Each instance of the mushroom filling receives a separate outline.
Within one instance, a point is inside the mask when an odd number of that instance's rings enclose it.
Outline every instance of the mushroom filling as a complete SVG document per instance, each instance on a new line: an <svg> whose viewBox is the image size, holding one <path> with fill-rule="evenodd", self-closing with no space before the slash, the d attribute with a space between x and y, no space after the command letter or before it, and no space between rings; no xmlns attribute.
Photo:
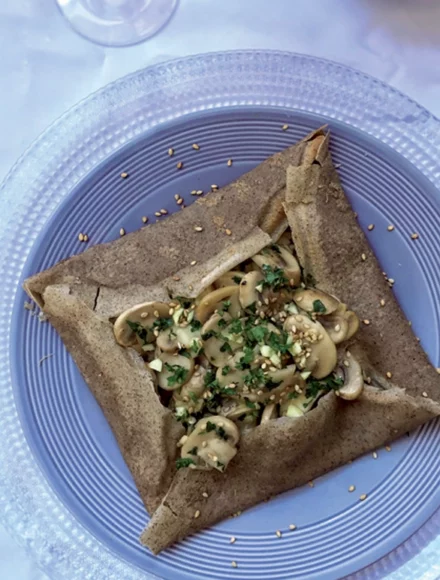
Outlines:
<svg viewBox="0 0 440 580"><path fill-rule="evenodd" d="M236 454L241 434L262 424L284 417L295 419L309 412L323 395L333 390L342 398L352 401L361 394L363 386L362 369L353 356L339 345L353 336L360 324L357 316L335 297L305 284L302 272L287 234L283 234L280 243L272 245L223 275L195 300L177 296L168 303L148 302L133 307L121 314L114 323L116 341L124 347L134 348L143 357L147 369L151 372L162 403L170 408L187 431L179 443L181 454L176 467L223 471Z"/></svg>

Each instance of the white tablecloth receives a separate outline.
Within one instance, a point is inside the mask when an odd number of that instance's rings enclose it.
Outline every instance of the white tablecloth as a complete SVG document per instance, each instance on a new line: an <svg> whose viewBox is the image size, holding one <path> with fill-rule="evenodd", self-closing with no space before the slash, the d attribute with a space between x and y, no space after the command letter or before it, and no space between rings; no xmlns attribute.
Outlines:
<svg viewBox="0 0 440 580"><path fill-rule="evenodd" d="M149 41L130 48L104 48L93 44L74 33L64 20L52 0L0 0L0 53L3 61L0 70L0 180L4 177L11 166L41 131L73 104L114 79L148 65L180 56L211 51L241 48L269 48L312 54L341 62L371 74L397 87L440 116L440 1L430 0L181 0L175 15L165 28ZM41 580L46 579L20 547L16 546L0 526L0 579L5 580Z"/></svg>

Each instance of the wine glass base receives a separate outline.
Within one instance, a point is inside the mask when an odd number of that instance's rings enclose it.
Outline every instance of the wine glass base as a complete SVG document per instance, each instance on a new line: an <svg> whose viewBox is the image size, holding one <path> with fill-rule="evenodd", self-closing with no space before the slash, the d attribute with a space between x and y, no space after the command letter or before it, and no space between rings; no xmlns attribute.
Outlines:
<svg viewBox="0 0 440 580"><path fill-rule="evenodd" d="M168 22L175 10L178 0L146 0L136 3L132 7L128 1L126 7L123 2L119 2L117 9L111 7L107 10L94 9L93 0L56 0L57 5L74 30L87 39L98 44L109 46L125 46L139 43L149 38L155 34Z"/></svg>

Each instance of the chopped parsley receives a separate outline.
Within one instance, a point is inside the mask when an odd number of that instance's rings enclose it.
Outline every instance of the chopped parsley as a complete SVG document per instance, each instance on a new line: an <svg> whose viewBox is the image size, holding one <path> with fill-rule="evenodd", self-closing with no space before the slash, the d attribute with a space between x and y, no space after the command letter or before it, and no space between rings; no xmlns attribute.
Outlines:
<svg viewBox="0 0 440 580"><path fill-rule="evenodd" d="M230 308L231 304L231 300L224 300L221 307L219 310L223 312L225 312Z"/></svg>
<svg viewBox="0 0 440 580"><path fill-rule="evenodd" d="M219 461L217 461L217 463L216 463L218 468L221 468L219 469L224 470L225 466L225 464Z"/></svg>
<svg viewBox="0 0 440 580"><path fill-rule="evenodd" d="M242 357L240 359L235 365L237 369L244 370L249 368L254 359L254 353L253 349L247 346L244 349L244 353Z"/></svg>
<svg viewBox="0 0 440 580"><path fill-rule="evenodd" d="M333 375L329 375L323 379L319 380L312 380L309 382L307 384L305 393L307 398L314 398L318 396L321 391L328 392L332 390L338 390L342 386L344 382L341 377L337 377Z"/></svg>
<svg viewBox="0 0 440 580"><path fill-rule="evenodd" d="M192 302L191 300L181 296L176 296L175 298L184 309L187 309L191 307Z"/></svg>
<svg viewBox="0 0 440 580"><path fill-rule="evenodd" d="M189 391L189 398L195 403L197 403L199 399L199 398L196 393L192 392L194 391Z"/></svg>
<svg viewBox="0 0 440 580"><path fill-rule="evenodd" d="M250 401L247 398L245 402L245 403L248 408L252 409L256 409L256 404L254 402Z"/></svg>
<svg viewBox="0 0 440 580"><path fill-rule="evenodd" d="M231 371L231 367L228 365L227 365L222 368L222 375L225 376Z"/></svg>
<svg viewBox="0 0 440 580"><path fill-rule="evenodd" d="M202 325L202 324L199 320L193 319L190 323L190 328L192 332L196 332L196 331L201 329Z"/></svg>
<svg viewBox="0 0 440 580"><path fill-rule="evenodd" d="M271 247L272 250L279 254L281 254L281 252L278 246L274 244Z"/></svg>
<svg viewBox="0 0 440 580"><path fill-rule="evenodd" d="M239 285L241 281L241 277L237 276L233 276L232 279L235 284Z"/></svg>
<svg viewBox="0 0 440 580"><path fill-rule="evenodd" d="M280 331L279 335L278 333L271 332L266 340L266 344L267 344L274 350L283 354L288 352L290 347L287 343L288 337L288 333L284 331Z"/></svg>
<svg viewBox="0 0 440 580"><path fill-rule="evenodd" d="M327 309L321 300L318 299L313 301L313 312L318 313L325 313Z"/></svg>
<svg viewBox="0 0 440 580"><path fill-rule="evenodd" d="M206 432L216 431L216 425L208 420L206 426Z"/></svg>
<svg viewBox="0 0 440 580"><path fill-rule="evenodd" d="M257 368L255 369L250 369L248 374L244 375L244 381L247 386L252 389L255 389L259 387L265 386L266 380L266 376L261 368Z"/></svg>
<svg viewBox="0 0 440 580"><path fill-rule="evenodd" d="M243 325L240 319L235 319L230 323L229 328L230 333L235 334L240 334L243 330Z"/></svg>
<svg viewBox="0 0 440 580"><path fill-rule="evenodd" d="M163 317L155 320L152 327L161 331L171 328L173 325L173 319L171 318L167 318Z"/></svg>
<svg viewBox="0 0 440 580"><path fill-rule="evenodd" d="M176 459L176 467L178 470L182 468L185 468L192 464L196 464L195 463L192 458L181 458L183 457Z"/></svg>
<svg viewBox="0 0 440 580"><path fill-rule="evenodd" d="M226 441L229 438L224 428L222 427L217 427L216 432L218 436L222 439Z"/></svg>
<svg viewBox="0 0 440 580"><path fill-rule="evenodd" d="M220 348L220 351L222 352L226 352L233 353L232 348L228 342L224 342Z"/></svg>
<svg viewBox="0 0 440 580"><path fill-rule="evenodd" d="M225 328L227 325L227 321L224 319L222 318L218 321L217 326L220 328Z"/></svg>
<svg viewBox="0 0 440 580"><path fill-rule="evenodd" d="M149 330L141 325L141 324L127 320L128 321L126 321L131 330L142 340L144 345L147 343L148 331Z"/></svg>
<svg viewBox="0 0 440 580"><path fill-rule="evenodd" d="M258 325L256 326L252 326L249 330L248 329L246 334L248 341L259 343L264 342L264 340L268 332L269 332L267 327L262 325Z"/></svg>
<svg viewBox="0 0 440 580"><path fill-rule="evenodd" d="M166 368L172 374L167 378L168 386L173 386L177 384L180 384L184 382L188 374L188 370L183 367L179 365L174 364L173 366L168 363L164 363Z"/></svg>
<svg viewBox="0 0 440 580"><path fill-rule="evenodd" d="M193 341L190 347L190 350L196 354L200 354L203 347L202 346L198 340L193 340Z"/></svg>
<svg viewBox="0 0 440 580"><path fill-rule="evenodd" d="M262 268L264 276L263 285L264 287L268 287L274 290L278 290L283 287L287 286L289 281L285 275L284 270L278 267L273 268L267 264L263 264Z"/></svg>
<svg viewBox="0 0 440 580"><path fill-rule="evenodd" d="M198 447L196 446L194 447L190 450L187 452L191 455L197 456L195 455L197 455Z"/></svg>

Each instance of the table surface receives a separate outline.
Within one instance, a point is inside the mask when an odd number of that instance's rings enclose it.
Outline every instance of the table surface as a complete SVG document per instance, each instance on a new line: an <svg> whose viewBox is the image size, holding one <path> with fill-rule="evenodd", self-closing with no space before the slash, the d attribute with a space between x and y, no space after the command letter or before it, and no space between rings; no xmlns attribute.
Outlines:
<svg viewBox="0 0 440 580"><path fill-rule="evenodd" d="M176 13L166 27L150 40L130 48L106 48L93 44L79 36L70 28L56 7L54 0L1 0L0 5L0 52L3 58L0 76L0 181L4 178L11 166L41 132L67 109L94 91L123 75L152 64L181 56L212 51L245 48L289 50L335 60L375 76L408 94L435 114L440 116L440 3L436 0L269 0L181 0ZM21 547L16 546L0 525L0 577L4 580L48 580Z"/></svg>

